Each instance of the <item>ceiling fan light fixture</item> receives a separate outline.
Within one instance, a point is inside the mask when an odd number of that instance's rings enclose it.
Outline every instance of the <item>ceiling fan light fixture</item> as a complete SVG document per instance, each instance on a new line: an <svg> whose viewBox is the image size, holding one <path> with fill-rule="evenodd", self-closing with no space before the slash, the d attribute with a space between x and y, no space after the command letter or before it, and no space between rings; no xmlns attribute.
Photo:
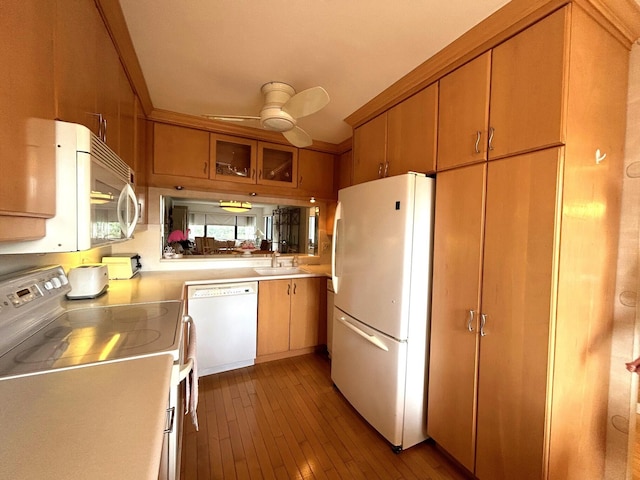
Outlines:
<svg viewBox="0 0 640 480"><path fill-rule="evenodd" d="M228 201L220 200L219 204L222 209L229 212L234 213L242 213L252 209L252 205L250 202L245 202L229 200Z"/></svg>
<svg viewBox="0 0 640 480"><path fill-rule="evenodd" d="M278 132L283 132L291 130L295 125L295 123L289 119L279 116L277 117L273 117L267 118L262 121L262 126L267 130Z"/></svg>

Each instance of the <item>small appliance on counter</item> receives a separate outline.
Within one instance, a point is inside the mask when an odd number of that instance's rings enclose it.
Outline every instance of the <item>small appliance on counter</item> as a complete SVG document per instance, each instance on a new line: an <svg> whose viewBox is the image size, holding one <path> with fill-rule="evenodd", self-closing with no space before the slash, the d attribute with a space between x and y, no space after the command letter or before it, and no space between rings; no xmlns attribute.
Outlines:
<svg viewBox="0 0 640 480"><path fill-rule="evenodd" d="M82 265L71 269L68 274L68 279L71 286L71 291L66 294L68 299L84 299L95 298L107 292L109 284L108 271L106 265L95 264L93 265Z"/></svg>
<svg viewBox="0 0 640 480"><path fill-rule="evenodd" d="M140 270L142 266L140 263L140 256L136 253L124 254L116 254L109 256L102 257L102 263L106 265L108 269L108 278L112 280L121 279L130 279Z"/></svg>

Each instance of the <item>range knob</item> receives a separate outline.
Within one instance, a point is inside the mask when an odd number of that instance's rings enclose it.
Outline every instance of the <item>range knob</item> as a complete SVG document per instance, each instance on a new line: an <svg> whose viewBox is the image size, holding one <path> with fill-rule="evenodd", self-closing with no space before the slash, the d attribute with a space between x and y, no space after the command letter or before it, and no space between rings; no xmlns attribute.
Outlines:
<svg viewBox="0 0 640 480"><path fill-rule="evenodd" d="M53 285L51 281L45 281L43 285L46 291L53 289Z"/></svg>
<svg viewBox="0 0 640 480"><path fill-rule="evenodd" d="M51 282L54 288L58 289L59 288L63 285L58 277L53 277L51 280Z"/></svg>
<svg viewBox="0 0 640 480"><path fill-rule="evenodd" d="M61 273L58 277L58 278L63 286L68 284L69 283L67 278L66 275L62 274Z"/></svg>

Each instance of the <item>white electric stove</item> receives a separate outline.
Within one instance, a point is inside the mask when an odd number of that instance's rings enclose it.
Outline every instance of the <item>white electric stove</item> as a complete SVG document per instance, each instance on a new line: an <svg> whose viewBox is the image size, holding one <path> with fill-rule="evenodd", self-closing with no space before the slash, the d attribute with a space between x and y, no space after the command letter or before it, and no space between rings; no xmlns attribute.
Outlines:
<svg viewBox="0 0 640 480"><path fill-rule="evenodd" d="M66 275L61 266L51 266L16 273L0 277L0 382L12 378L40 375L64 369L89 368L101 363L169 353L173 358L171 387L168 398L167 421L161 459L159 478L169 480L178 478L181 434L184 409L182 380L191 372L192 362L184 362L183 326L192 325L188 316L183 317L182 301L169 301L120 305L83 307L86 303L74 303L65 300L65 296L71 289Z"/></svg>
<svg viewBox="0 0 640 480"><path fill-rule="evenodd" d="M44 373L55 369L81 367L101 362L166 353L172 354L175 361L179 361L182 335L182 301L173 301L67 309L63 308L65 295L70 289L64 270L59 265L0 277L0 379L32 374Z"/></svg>

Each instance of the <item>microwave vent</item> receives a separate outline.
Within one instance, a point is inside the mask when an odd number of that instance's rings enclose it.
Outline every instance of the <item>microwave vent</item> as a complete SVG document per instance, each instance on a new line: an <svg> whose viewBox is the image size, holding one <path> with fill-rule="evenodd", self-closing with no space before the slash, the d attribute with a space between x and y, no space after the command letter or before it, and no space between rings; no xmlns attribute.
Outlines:
<svg viewBox="0 0 640 480"><path fill-rule="evenodd" d="M95 134L91 133L91 153L94 158L110 170L117 174L121 179L127 183L131 183L132 176L129 166L108 147L103 141L98 138Z"/></svg>

